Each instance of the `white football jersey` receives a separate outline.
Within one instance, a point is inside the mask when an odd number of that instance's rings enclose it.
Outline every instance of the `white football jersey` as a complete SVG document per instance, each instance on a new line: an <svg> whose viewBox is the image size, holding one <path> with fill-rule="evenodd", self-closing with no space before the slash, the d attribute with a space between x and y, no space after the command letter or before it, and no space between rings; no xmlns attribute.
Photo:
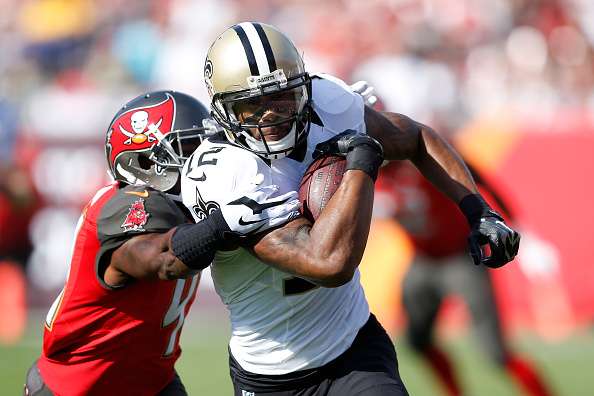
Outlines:
<svg viewBox="0 0 594 396"><path fill-rule="evenodd" d="M218 252L211 267L211 273L216 291L229 309L232 329L230 344L231 353L243 369L257 374L278 375L322 366L339 356L349 348L359 330L368 320L370 313L357 270L352 280L347 284L337 288L322 288L270 267L241 248L231 251ZM258 182L280 186L279 194L297 190L304 173L312 161L312 154L317 144L347 129L365 132L363 100L343 82L330 76L321 75L313 80L313 97L318 120L312 123L308 138L307 153L303 163L286 157L268 162L248 151L225 141L212 138L202 143L186 164L182 173L182 200L198 220L210 210L237 198L243 191L252 192Z"/></svg>

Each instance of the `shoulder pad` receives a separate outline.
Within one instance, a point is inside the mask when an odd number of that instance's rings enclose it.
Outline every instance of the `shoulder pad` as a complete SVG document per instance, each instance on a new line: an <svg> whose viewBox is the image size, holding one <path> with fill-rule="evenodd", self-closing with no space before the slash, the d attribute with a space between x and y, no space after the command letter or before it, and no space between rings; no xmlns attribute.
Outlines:
<svg viewBox="0 0 594 396"><path fill-rule="evenodd" d="M97 219L97 235L101 243L108 239L115 237L122 237L123 235L156 232L165 232L178 225L188 221L186 216L166 194L149 186L143 185L130 185L118 190L116 194L104 205Z"/></svg>
<svg viewBox="0 0 594 396"><path fill-rule="evenodd" d="M218 142L209 139L201 144L185 164L182 173L182 197L184 205L189 209L196 221L200 220L218 207L227 203L234 197L241 193L252 191L260 184L267 185L272 183L272 171L269 163L251 152L226 141Z"/></svg>
<svg viewBox="0 0 594 396"><path fill-rule="evenodd" d="M338 133L350 128L363 122L364 118L364 104L361 96L353 92L350 87L340 79L324 74L317 74L312 80L312 95L314 103L314 110L326 128Z"/></svg>

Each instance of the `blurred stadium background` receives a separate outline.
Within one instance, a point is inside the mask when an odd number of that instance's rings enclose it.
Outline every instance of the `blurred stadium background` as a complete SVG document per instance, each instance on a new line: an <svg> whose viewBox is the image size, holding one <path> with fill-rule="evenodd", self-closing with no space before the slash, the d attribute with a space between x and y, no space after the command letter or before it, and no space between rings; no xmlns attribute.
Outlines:
<svg viewBox="0 0 594 396"><path fill-rule="evenodd" d="M81 209L107 178L103 149L107 125L120 106L140 93L154 89L177 89L209 103L201 71L208 46L224 29L239 21L254 20L274 24L288 33L303 52L307 70L328 72L350 82L369 80L386 110L404 113L435 128L452 142L464 158L496 185L518 215L515 225L525 237L517 261L493 273L500 310L507 335L545 370L561 396L594 394L594 331L594 267L588 252L594 215L590 207L594 185L594 3L589 0L181 0L0 0L0 260L0 394L18 394L29 364L40 353L44 314L62 287L67 271L72 234ZM373 310L393 335L399 351L404 379L414 394L439 394L422 366L400 341L404 321L399 302L400 282L414 252L397 223L377 219L373 225L367 253L361 266L364 284ZM226 363L226 314L205 275L182 340L183 353L179 370L192 394L226 394L230 389ZM456 298L450 299L439 316L441 342L456 351L475 395L513 394L512 387L499 388L504 377L473 364L483 358L468 340L468 314ZM8 195L18 198L9 204Z"/></svg>

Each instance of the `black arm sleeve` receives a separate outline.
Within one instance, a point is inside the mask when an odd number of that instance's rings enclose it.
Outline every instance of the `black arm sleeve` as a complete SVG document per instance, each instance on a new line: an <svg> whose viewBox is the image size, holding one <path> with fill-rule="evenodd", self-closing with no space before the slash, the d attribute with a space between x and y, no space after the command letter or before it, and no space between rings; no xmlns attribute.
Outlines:
<svg viewBox="0 0 594 396"><path fill-rule="evenodd" d="M176 257L191 269L201 270L209 266L214 258L216 252L228 241L232 240L232 234L219 209L218 210L213 212L210 216L196 224L184 224L179 226L174 232L171 238L171 248Z"/></svg>

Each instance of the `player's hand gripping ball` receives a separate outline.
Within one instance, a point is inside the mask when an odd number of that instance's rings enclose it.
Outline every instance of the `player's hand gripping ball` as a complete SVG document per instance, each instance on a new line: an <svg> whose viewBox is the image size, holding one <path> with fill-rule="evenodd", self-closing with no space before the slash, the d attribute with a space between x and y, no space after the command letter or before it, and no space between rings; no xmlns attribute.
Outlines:
<svg viewBox="0 0 594 396"><path fill-rule="evenodd" d="M344 157L333 155L323 155L315 160L310 166L306 172L301 182L298 194L302 204L301 211L303 215L313 223L319 216L322 211L336 191L341 182L347 166L347 162Z"/></svg>

